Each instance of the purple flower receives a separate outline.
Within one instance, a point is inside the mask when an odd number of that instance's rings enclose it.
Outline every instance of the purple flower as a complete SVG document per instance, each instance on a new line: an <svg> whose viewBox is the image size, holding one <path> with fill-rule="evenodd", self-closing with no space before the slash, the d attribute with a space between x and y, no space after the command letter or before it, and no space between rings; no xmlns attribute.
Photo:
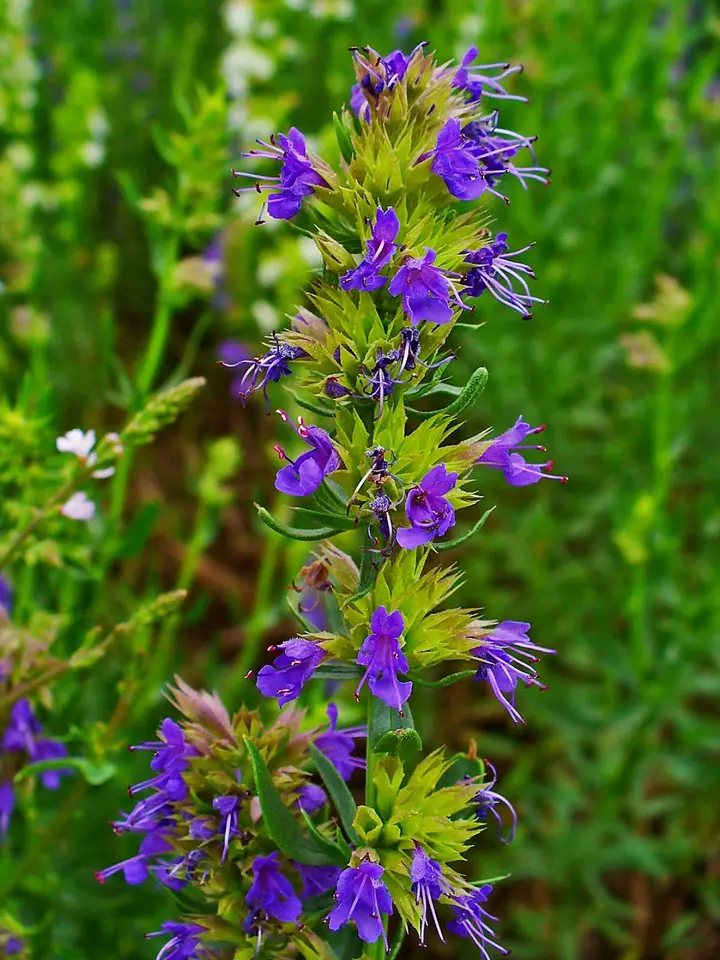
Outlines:
<svg viewBox="0 0 720 960"><path fill-rule="evenodd" d="M255 158L260 157L282 161L280 176L260 176L250 173L233 171L234 177L246 177L256 181L254 186L233 190L237 196L250 191L275 190L269 196L267 203L267 210L270 216L276 219L291 219L299 212L304 198L312 194L316 186L328 187L326 180L316 171L311 160L308 156L304 136L293 126L287 136L280 134L277 139L271 138L270 142L256 141L265 149L259 150L252 150L241 155L246 158ZM257 221L262 222L263 210Z"/></svg>
<svg viewBox="0 0 720 960"><path fill-rule="evenodd" d="M327 801L327 797L324 790L320 786L310 783L302 783L297 791L298 797L295 804L298 808L302 810L309 816L311 816L324 806Z"/></svg>
<svg viewBox="0 0 720 960"><path fill-rule="evenodd" d="M352 392L349 388L340 383L338 377L334 376L327 377L324 387L324 392L329 398L335 400L342 399L350 395Z"/></svg>
<svg viewBox="0 0 720 960"><path fill-rule="evenodd" d="M278 853L273 852L266 856L256 857L253 863L253 883L246 897L246 902L257 913L261 911L282 922L296 922L302 910L301 901L296 895L290 882L282 873L277 863Z"/></svg>
<svg viewBox="0 0 720 960"><path fill-rule="evenodd" d="M401 547L412 549L430 542L437 536L443 536L455 523L455 513L453 507L444 495L455 487L458 475L454 472L448 473L445 464L439 464L430 470L417 487L413 488L407 496L406 513L412 527L397 529L397 540Z"/></svg>
<svg viewBox="0 0 720 960"><path fill-rule="evenodd" d="M509 953L495 941L495 933L487 923L486 918L494 922L499 919L486 912L483 905L488 899L493 889L492 885L486 884L478 888L473 889L469 895L457 897L453 909L455 918L448 926L449 930L463 937L470 938L480 951L485 960L490 960L488 946L496 949L505 956Z"/></svg>
<svg viewBox="0 0 720 960"><path fill-rule="evenodd" d="M409 699L412 689L412 682L398 682L398 673L408 673L408 663L400 647L399 641L404 629L404 620L399 610L389 614L385 606L379 606L371 617L371 632L363 643L358 654L357 663L367 667L366 671L357 688L356 697L367 680L372 693L390 706L402 713L402 705Z"/></svg>
<svg viewBox="0 0 720 960"><path fill-rule="evenodd" d="M365 256L357 268L345 274L339 281L341 288L345 290L355 289L369 291L378 289L385 285L387 278L380 276L379 271L389 264L396 251L398 246L395 242L401 225L392 206L385 211L378 207L371 238L367 243Z"/></svg>
<svg viewBox="0 0 720 960"><path fill-rule="evenodd" d="M450 281L442 271L433 265L437 255L434 250L427 248L424 258L408 257L392 279L388 289L392 296L402 296L403 309L414 326L425 320L441 325L452 320L451 293L457 306L464 307L451 285Z"/></svg>
<svg viewBox="0 0 720 960"><path fill-rule="evenodd" d="M222 796L214 798L212 802L213 809L217 811L221 819L221 823L218 833L222 835L223 839L223 847L221 859L221 863L224 863L227 856L230 841L231 837L238 834L237 826L238 814L240 803L238 796L229 795L231 796Z"/></svg>
<svg viewBox="0 0 720 960"><path fill-rule="evenodd" d="M328 917L330 930L335 932L352 920L356 925L359 937L365 942L374 943L382 936L387 951L389 947L380 912L390 915L393 909L391 896L382 878L385 869L377 863L364 862L358 867L349 867L342 872L337 883L335 898L337 902Z"/></svg>
<svg viewBox="0 0 720 960"><path fill-rule="evenodd" d="M6 577L0 574L0 612L4 611L8 617L12 612L12 589L9 582Z"/></svg>
<svg viewBox="0 0 720 960"><path fill-rule="evenodd" d="M520 313L524 319L532 319L532 303L547 303L540 298L532 296L524 275L534 279L535 275L530 267L524 264L513 262L511 258L519 255L532 248L531 244L508 254L507 233L502 232L497 234L492 243L476 251L468 252L464 261L473 265L464 278L465 296L478 297L486 290L501 303ZM514 283L520 284L521 292L514 290Z"/></svg>
<svg viewBox="0 0 720 960"><path fill-rule="evenodd" d="M273 340L265 354L254 359L248 358L247 353L241 345L244 356L240 356L234 341L228 341L220 348L220 361L224 366L232 368L247 366L245 373L233 379L232 388L233 393L240 398L244 406L249 397L258 390L262 389L268 413L270 408L270 402L268 394L268 385L293 374L290 365L292 361L308 356L307 352L300 347L280 341L274 333ZM233 349L229 350L228 345L233 345ZM229 359L237 354L237 359Z"/></svg>
<svg viewBox="0 0 720 960"><path fill-rule="evenodd" d="M343 778L348 781L355 769L365 769L366 763L365 758L353 756L356 738L363 738L367 736L367 726L359 726L347 728L341 730L337 730L338 712L337 706L331 702L326 710L329 720L329 730L317 737L315 741L316 746L333 764Z"/></svg>
<svg viewBox="0 0 720 960"><path fill-rule="evenodd" d="M168 921L163 923L161 931L146 934L147 939L162 936L170 936L170 940L162 947L157 956L157 960L189 960L209 956L208 952L203 949L200 937L207 929L196 923Z"/></svg>
<svg viewBox="0 0 720 960"><path fill-rule="evenodd" d="M154 857L173 852L173 847L164 835L158 832L152 832L143 838L137 855L95 873L95 877L102 885L114 874L122 872L125 882L131 885L138 885L144 883L150 875L149 863Z"/></svg>
<svg viewBox="0 0 720 960"><path fill-rule="evenodd" d="M40 739L36 741L34 758L34 762L64 758L68 755L67 749L63 743L49 739ZM69 775L73 772L72 768L62 767L60 768L43 771L40 776L41 782L44 788L50 790L58 789L60 785L60 779L62 775Z"/></svg>
<svg viewBox="0 0 720 960"><path fill-rule="evenodd" d="M513 66L506 63L497 63L478 65L471 70L467 69L477 57L479 52L477 46L472 45L464 56L454 78L453 86L466 92L469 102L478 102L483 97L527 102L527 98L522 96L508 94L500 82L511 75L521 72L523 68L519 65ZM490 70L501 70L500 74L493 77L485 73Z"/></svg>
<svg viewBox="0 0 720 960"><path fill-rule="evenodd" d="M306 682L311 678L326 656L325 651L314 642L301 638L292 638L279 645L281 652L272 665L266 665L261 668L257 677L257 687L264 696L278 698L280 707L297 698Z"/></svg>
<svg viewBox="0 0 720 960"><path fill-rule="evenodd" d="M536 137L526 137L513 131L497 127L498 113L495 111L486 117L471 122L462 128L462 134L466 141L470 141L472 153L478 161L480 174L484 180L488 191L508 202L507 198L495 189L495 185L500 177L506 174L513 176L527 189L527 181L532 179L547 185L550 171L537 165L533 144ZM517 167L511 160L525 147L530 151L533 166Z"/></svg>
<svg viewBox="0 0 720 960"><path fill-rule="evenodd" d="M371 48L363 47L363 57L358 50L353 51L357 70L359 75L359 82L352 87L350 103L351 107L358 117L367 122L371 115L371 103L375 104L381 92L390 90L405 77L409 65L418 52L423 48L424 44L420 44L407 56L398 49L383 57Z"/></svg>
<svg viewBox="0 0 720 960"><path fill-rule="evenodd" d="M25 948L25 942L21 939L11 935L5 942L3 947L5 955L8 956L15 955L22 952Z"/></svg>
<svg viewBox="0 0 720 960"><path fill-rule="evenodd" d="M10 820L14 807L15 799L13 786L10 780L0 782L0 836L4 836L7 832Z"/></svg>
<svg viewBox="0 0 720 960"><path fill-rule="evenodd" d="M442 868L439 862L430 858L419 844L415 846L410 872L412 890L417 902L421 907L421 918L419 936L421 945L425 946L425 936L427 925L427 914L429 910L433 919L436 931L443 942L444 938L435 909L434 903L440 896L448 894L448 885L442 874Z"/></svg>
<svg viewBox="0 0 720 960"><path fill-rule="evenodd" d="M535 645L528 637L529 623L510 621L503 621L489 634L482 638L481 645L472 650L472 654L481 664L474 679L488 681L497 700L505 707L515 723L525 722L514 706L515 691L519 681L527 685L534 685L544 689L532 664L538 661L535 652L553 654L557 651Z"/></svg>
<svg viewBox="0 0 720 960"><path fill-rule="evenodd" d="M293 862L294 866L299 874L302 882L302 895L305 899L325 893L336 886L341 869L333 866L311 866Z"/></svg>
<svg viewBox="0 0 720 960"><path fill-rule="evenodd" d="M399 378L395 377L389 372L389 368L397 364L400 357L398 350L392 350L383 355L381 348L378 348L376 362L370 373L364 373L363 376L367 383L363 390L364 395L378 401L378 418L382 417L385 398L391 395L396 384L403 381Z"/></svg>
<svg viewBox="0 0 720 960"><path fill-rule="evenodd" d="M492 778L489 783L483 785L481 789L474 797L475 802L479 804L476 815L479 820L486 821L489 815L493 816L497 822L500 830L499 839L503 842L511 843L514 838L518 820L516 811L508 800L494 790L498 778L495 767L487 760L486 765ZM503 837L503 819L497 808L499 804L504 805L510 813L513 821L507 839Z"/></svg>
<svg viewBox="0 0 720 960"><path fill-rule="evenodd" d="M536 483L543 479L556 479L563 483L567 482L568 477L543 473L544 469L552 469L553 464L551 460L541 464L528 464L517 449L525 451L534 449L545 453L546 447L539 445L528 445L519 447L528 436L545 431L545 426L532 427L520 416L513 426L493 440L484 452L475 462L478 464L501 470L510 485L520 487Z"/></svg>
<svg viewBox="0 0 720 960"><path fill-rule="evenodd" d="M481 174L479 161L476 156L473 143L463 135L459 119L451 118L445 124L438 135L435 148L432 152L432 172L443 179L451 195L461 200L475 200L487 189L487 182ZM425 160L431 154L424 154L417 162Z"/></svg>
<svg viewBox="0 0 720 960"><path fill-rule="evenodd" d="M328 434L318 426L306 426L299 416L296 433L312 448L293 461L280 446L274 447L280 458L288 461L288 465L280 469L276 476L275 487L281 492L296 496L308 496L320 487L325 477L336 470L341 466L341 460ZM286 422L290 422L286 413L280 411L282 417Z"/></svg>
<svg viewBox="0 0 720 960"><path fill-rule="evenodd" d="M390 545L394 542L396 534L390 514L394 506L388 495L380 494L368 503L368 507L373 513L378 523L380 533Z"/></svg>
<svg viewBox="0 0 720 960"><path fill-rule="evenodd" d="M2 743L2 750L9 752L25 752L30 759L34 759L36 748L35 737L42 732L42 727L36 718L30 701L25 698L21 698L12 705L7 726L4 733Z"/></svg>

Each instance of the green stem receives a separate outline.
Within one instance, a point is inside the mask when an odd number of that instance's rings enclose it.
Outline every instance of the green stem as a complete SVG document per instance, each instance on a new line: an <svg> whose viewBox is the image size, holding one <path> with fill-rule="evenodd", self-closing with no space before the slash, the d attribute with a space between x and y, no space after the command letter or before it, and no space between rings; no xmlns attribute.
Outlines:
<svg viewBox="0 0 720 960"><path fill-rule="evenodd" d="M374 770L376 759L376 755L373 749L370 736L372 716L372 696L368 691L367 696L368 701L367 714L367 720L368 736L366 742L366 773L365 796L365 803L368 807L375 808L376 792L374 780Z"/></svg>

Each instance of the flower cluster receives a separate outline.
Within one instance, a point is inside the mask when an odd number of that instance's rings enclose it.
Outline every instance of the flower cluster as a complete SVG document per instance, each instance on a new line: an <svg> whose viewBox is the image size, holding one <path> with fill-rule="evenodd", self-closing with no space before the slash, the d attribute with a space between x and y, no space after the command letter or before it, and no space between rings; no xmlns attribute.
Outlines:
<svg viewBox="0 0 720 960"><path fill-rule="evenodd" d="M138 854L99 873L102 880L121 870L130 883L152 876L165 886L195 885L208 903L222 903L222 918L210 911L164 925L164 957L205 957L226 942L270 956L284 956L289 945L312 953L308 939L344 929L344 956L359 957L368 943L396 950L410 927L425 944L429 931L469 938L484 958L503 953L487 903L493 886L467 878L461 868L473 841L494 819L501 841L512 841L518 821L515 809L496 789L498 775L471 750L453 757L440 750L424 757L410 706L416 685L473 680L492 694L514 723L523 721L515 700L520 687L542 687L535 665L552 650L530 641L528 622L483 619L478 608L453 608L448 603L461 579L455 566L429 562L432 555L458 547L483 526L489 510L465 526L462 510L475 511L491 467L517 488L554 478L551 462L529 463L527 453L545 449L524 441L542 431L521 419L500 435L454 436L488 378L482 367L463 386L447 383L454 327L482 304L484 291L525 318L541 299L531 292L532 268L517 260L530 246L510 252L505 232L492 236L471 201L494 202L505 182L547 182L548 171L536 164L534 138L504 128L489 101L522 100L503 85L519 68L500 63L477 66L474 46L456 66L436 62L422 44L409 54L353 50L357 84L335 130L343 162L337 171L311 152L298 129L272 138L244 156L281 162L279 175L239 174L270 195L259 214L287 220L299 214L323 257L324 269L307 291L310 305L253 360L238 356L240 394L276 389L293 373L292 401L313 412L313 422L278 411L297 436L299 451L278 446L277 492L297 500L290 525L260 506L260 518L274 530L300 541L323 541L315 560L302 570L294 611L305 630L270 648L273 658L255 674L258 690L284 710L270 728L245 710L230 719L217 700L181 687L173 694L185 721L165 720L159 738L137 748L152 751L152 777L130 788L130 794L150 793L114 826L143 836ZM302 714L291 705L312 680L352 686L356 702L367 708L367 725L339 729L337 709L329 705L329 728L303 731ZM353 777L365 770L365 804L358 804ZM337 535L354 541L354 558L332 543ZM469 666L438 681L438 667ZM354 752L359 737L367 738L365 761ZM322 618L310 618L322 600ZM309 779L311 765L323 783Z"/></svg>

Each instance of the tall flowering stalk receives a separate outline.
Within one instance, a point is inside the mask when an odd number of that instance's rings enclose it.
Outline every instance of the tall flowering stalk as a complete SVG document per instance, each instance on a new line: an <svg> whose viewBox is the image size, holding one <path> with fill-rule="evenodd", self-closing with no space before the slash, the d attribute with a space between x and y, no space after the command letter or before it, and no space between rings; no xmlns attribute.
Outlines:
<svg viewBox="0 0 720 960"><path fill-rule="evenodd" d="M541 685L536 668L540 655L554 652L531 641L527 622L484 620L479 609L447 606L462 574L433 558L471 538L489 514L475 515L489 466L516 487L558 478L528 440L544 430L519 419L504 431L452 442L464 410L476 400L488 377L480 368L463 387L450 386L453 326L473 312L485 292L526 318L539 298L530 292L531 269L510 249L505 232L492 235L477 200L497 202L508 179L545 182L548 172L536 164L532 138L501 127L495 103L512 97L502 83L517 71L506 64L473 66L478 51L472 47L459 65L437 64L422 45L409 54L354 50L356 78L350 105L335 121L342 162L335 169L315 155L298 129L260 141L237 173L245 189L260 194L258 220L299 218L323 256L325 271L307 290L313 311L301 310L285 332L274 335L268 355L251 361L242 381L246 397L257 390L278 407L284 386L311 417L278 411L287 428L275 488L296 503L291 527L258 506L262 521L290 538L321 542L314 561L300 572L315 600L302 591L295 612L304 629L272 649L273 658L257 672L257 687L284 710L275 726L265 731L253 714L230 719L218 703L182 688L175 698L187 720L164 722L159 739L140 746L154 752L152 777L130 789L154 792L115 826L144 836L139 854L98 874L101 881L121 870L132 884L153 875L160 883L190 885L203 892L203 911L166 923L163 958L221 956L232 943L235 957L286 956L291 945L307 957L396 956L410 927L424 944L429 935L468 937L484 959L503 953L488 906L492 885L466 877L461 868L472 841L493 818L501 841L514 837L517 813L496 788L496 775L474 753L449 757L442 748L424 757L411 710L414 685L470 681L494 695L514 722L521 722L517 689ZM348 684L367 709L367 726L342 730L331 706L329 728L306 732L292 704L310 681ZM365 802L359 805L345 782L365 768ZM464 662L470 668L433 681L434 667ZM329 629L320 631L307 614L322 601ZM434 412L424 408L444 393L452 400ZM457 534L461 510L471 514L471 527ZM367 742L364 762L353 750L360 736Z"/></svg>

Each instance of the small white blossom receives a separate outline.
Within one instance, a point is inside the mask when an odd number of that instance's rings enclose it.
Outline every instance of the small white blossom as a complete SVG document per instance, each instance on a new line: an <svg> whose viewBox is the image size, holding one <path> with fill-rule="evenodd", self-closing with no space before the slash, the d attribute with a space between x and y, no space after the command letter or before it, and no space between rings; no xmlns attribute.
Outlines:
<svg viewBox="0 0 720 960"><path fill-rule="evenodd" d="M56 445L59 452L65 452L72 453L81 459L86 460L96 443L96 435L94 430L91 430L86 433L80 429L76 428L69 431L63 436L57 438Z"/></svg>
<svg viewBox="0 0 720 960"><path fill-rule="evenodd" d="M95 513L95 506L94 502L90 500L84 492L75 492L62 507L60 512L69 519L86 521L92 519Z"/></svg>

